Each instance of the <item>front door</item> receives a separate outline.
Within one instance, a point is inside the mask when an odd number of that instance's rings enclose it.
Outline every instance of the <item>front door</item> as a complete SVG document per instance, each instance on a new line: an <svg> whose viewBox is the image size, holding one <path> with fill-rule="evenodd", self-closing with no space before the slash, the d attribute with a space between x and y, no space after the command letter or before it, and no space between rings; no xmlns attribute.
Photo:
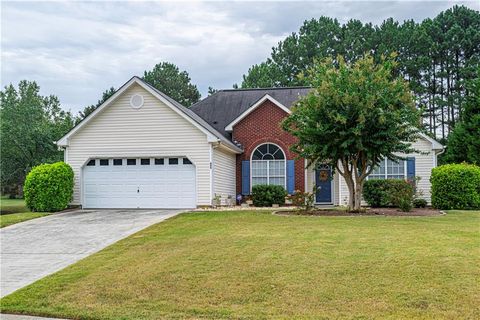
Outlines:
<svg viewBox="0 0 480 320"><path fill-rule="evenodd" d="M315 170L316 192L316 203L332 203L332 171L330 167L326 165L318 165Z"/></svg>

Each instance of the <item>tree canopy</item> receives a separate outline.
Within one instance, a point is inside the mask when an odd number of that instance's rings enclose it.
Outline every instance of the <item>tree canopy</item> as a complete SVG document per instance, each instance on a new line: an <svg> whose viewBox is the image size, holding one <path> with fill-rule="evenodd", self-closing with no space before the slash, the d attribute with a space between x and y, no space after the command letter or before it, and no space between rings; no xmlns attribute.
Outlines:
<svg viewBox="0 0 480 320"><path fill-rule="evenodd" d="M297 138L297 142L290 149L299 156L308 160L310 164L317 163L328 164L344 177L350 192L350 201L349 206L351 210L359 210L363 185L365 179L385 156L393 160L399 159L396 153L407 153L412 152L411 142L416 141L420 119L407 83L401 77L395 76L396 63L393 58L382 59L377 65L370 54L349 64L341 55L335 59L327 58L321 61L316 61L300 79L314 88L309 94L299 99L293 108L290 116L286 118L282 125L285 130Z"/></svg>
<svg viewBox="0 0 480 320"><path fill-rule="evenodd" d="M196 86L192 84L189 75L186 71L180 71L176 65L168 62L161 62L154 67L151 71L145 71L143 78L146 82L188 108L189 107L200 100L201 95Z"/></svg>
<svg viewBox="0 0 480 320"><path fill-rule="evenodd" d="M74 120L70 112L65 111L60 108L60 102L56 96L41 96L39 92L40 88L36 83L24 80L19 83L17 90L11 83L0 92L1 103L0 112L0 133L2 138L0 164L1 182L3 187L8 186L11 194L21 193L21 187L28 172L33 166L43 163L59 161L63 159L63 153L55 146L55 141L62 137L73 125Z"/></svg>
<svg viewBox="0 0 480 320"><path fill-rule="evenodd" d="M448 137L447 146L445 155L441 160L442 162L451 163L455 163L466 162L480 165L480 77L478 77L466 85L470 93L466 101L462 122L458 123Z"/></svg>
<svg viewBox="0 0 480 320"><path fill-rule="evenodd" d="M80 111L78 115L75 120L75 124L77 124L82 120L88 116L90 114L97 108L112 96L116 91L117 90L113 87L108 88L110 89L104 91L100 100L98 100L96 105L92 105L85 107L83 111Z"/></svg>
<svg viewBox="0 0 480 320"><path fill-rule="evenodd" d="M462 6L454 6L432 19L426 19L419 23L409 20L400 23L390 18L379 25L374 25L356 20L351 20L342 25L335 19L324 17L305 21L298 32L292 33L272 49L270 57L261 63L250 67L241 84L245 88L295 86L307 84L305 79L297 76L310 68L316 59L331 58L335 61L338 54L343 56L346 62L354 62L366 53L371 54L378 63L382 56L394 52L398 53L396 73L408 81L416 99L417 107L423 110L424 124L432 136L437 136L444 139L462 117L467 97L470 93L464 84L477 76L477 68L480 62L480 12Z"/></svg>

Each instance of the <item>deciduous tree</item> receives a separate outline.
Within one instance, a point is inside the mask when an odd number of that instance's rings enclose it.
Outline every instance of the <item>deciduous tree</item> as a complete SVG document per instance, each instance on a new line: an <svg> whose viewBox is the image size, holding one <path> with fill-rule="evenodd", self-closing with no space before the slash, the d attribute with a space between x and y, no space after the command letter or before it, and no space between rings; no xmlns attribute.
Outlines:
<svg viewBox="0 0 480 320"><path fill-rule="evenodd" d="M36 83L24 80L19 83L17 90L11 83L0 93L1 102L0 113L1 152L0 163L0 168L2 188L12 194L20 193L26 175L32 167L42 163L59 161L63 160L63 153L55 146L55 141L62 137L66 132L72 128L74 120L71 113L61 109L58 98L54 96L41 96L39 92L40 88Z"/></svg>
<svg viewBox="0 0 480 320"><path fill-rule="evenodd" d="M163 62L158 64L150 71L145 71L143 78L146 82L188 108L189 107L200 99L201 95L196 86L197 85L192 84L189 75L186 71L180 71L176 65L168 62Z"/></svg>
<svg viewBox="0 0 480 320"><path fill-rule="evenodd" d="M393 76L397 64L393 58L383 59L377 65L370 54L349 64L341 57L336 58L336 63L330 58L317 62L310 68L303 79L314 88L309 94L301 98L295 105L290 116L286 118L281 126L299 140L290 149L301 157L307 159L310 164L317 163L328 164L343 176L349 189L349 210L360 211L363 185L366 178L385 156L394 160L399 159L396 153L408 153L414 151L410 144L418 138L419 113L416 108L407 83L400 77Z"/></svg>
<svg viewBox="0 0 480 320"><path fill-rule="evenodd" d="M382 55L398 52L398 67L396 72L410 83L410 88L414 93L417 107L423 110L424 125L433 136L437 136L442 140L446 138L457 122L461 120L468 94L465 83L476 77L480 58L480 15L478 11L462 6L456 5L432 18L418 23L410 20L400 23L391 18L387 19L377 26L355 20L348 21L341 25L337 20L326 17L305 21L298 31L288 36L272 49L271 55L262 63L252 66L244 76L241 86L245 88L295 86L307 84L297 76L312 66L315 59L331 58L335 61L338 54L343 55L347 62L353 62L367 52L374 56L376 62L380 61Z"/></svg>

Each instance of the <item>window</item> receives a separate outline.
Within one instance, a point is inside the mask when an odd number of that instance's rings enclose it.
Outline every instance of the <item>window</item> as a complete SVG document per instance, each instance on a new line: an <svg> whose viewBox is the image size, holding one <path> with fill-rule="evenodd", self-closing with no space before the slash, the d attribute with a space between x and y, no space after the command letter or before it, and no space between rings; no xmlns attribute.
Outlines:
<svg viewBox="0 0 480 320"><path fill-rule="evenodd" d="M122 164L122 159L114 159L113 161L113 165L116 166L121 166Z"/></svg>
<svg viewBox="0 0 480 320"><path fill-rule="evenodd" d="M127 165L136 165L136 159L127 159Z"/></svg>
<svg viewBox="0 0 480 320"><path fill-rule="evenodd" d="M100 159L100 166L108 166L109 164L109 160L107 159Z"/></svg>
<svg viewBox="0 0 480 320"><path fill-rule="evenodd" d="M406 179L406 164L404 160L399 160L398 162L385 158L380 164L377 168L375 168L369 176L369 179Z"/></svg>
<svg viewBox="0 0 480 320"><path fill-rule="evenodd" d="M178 158L169 158L169 165L178 165Z"/></svg>
<svg viewBox="0 0 480 320"><path fill-rule="evenodd" d="M162 158L156 158L155 161L155 165L164 165L164 159Z"/></svg>
<svg viewBox="0 0 480 320"><path fill-rule="evenodd" d="M91 160L87 163L87 166L95 166L95 159L93 159Z"/></svg>
<svg viewBox="0 0 480 320"><path fill-rule="evenodd" d="M150 165L150 159L141 159L141 165Z"/></svg>
<svg viewBox="0 0 480 320"><path fill-rule="evenodd" d="M273 144L264 144L257 147L252 155L251 167L252 187L256 185L263 184L279 185L285 187L286 178L285 177L286 167L285 154L279 147Z"/></svg>
<svg viewBox="0 0 480 320"><path fill-rule="evenodd" d="M183 158L183 164L186 165L192 164L192 162L187 158Z"/></svg>

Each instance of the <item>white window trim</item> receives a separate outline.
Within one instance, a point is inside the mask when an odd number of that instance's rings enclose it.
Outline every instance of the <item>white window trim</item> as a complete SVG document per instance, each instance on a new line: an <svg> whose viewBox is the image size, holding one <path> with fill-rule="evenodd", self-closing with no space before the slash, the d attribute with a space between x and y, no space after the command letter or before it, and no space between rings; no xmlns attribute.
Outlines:
<svg viewBox="0 0 480 320"><path fill-rule="evenodd" d="M383 179L388 179L388 175L387 162L388 158L386 157L382 160L384 163L385 170ZM404 166L403 179L406 180L407 180L408 175L407 174L407 161L405 160L401 160L399 161L403 161ZM372 178L376 178L382 176L379 174L374 174L374 177ZM367 180L371 179L372 173L367 176ZM392 175L394 174L389 174Z"/></svg>
<svg viewBox="0 0 480 320"><path fill-rule="evenodd" d="M253 155L255 152L260 146L269 144L277 146L284 156L284 187L286 191L287 189L287 174L286 170L287 164L287 159L286 154L282 148L277 144L269 142L265 142L267 143L262 143L256 146L253 150L250 156L250 192L252 191L253 185L253 162L256 161L266 161L267 163L267 184L269 185L270 176L269 171L269 161L273 161L271 160L253 160Z"/></svg>

